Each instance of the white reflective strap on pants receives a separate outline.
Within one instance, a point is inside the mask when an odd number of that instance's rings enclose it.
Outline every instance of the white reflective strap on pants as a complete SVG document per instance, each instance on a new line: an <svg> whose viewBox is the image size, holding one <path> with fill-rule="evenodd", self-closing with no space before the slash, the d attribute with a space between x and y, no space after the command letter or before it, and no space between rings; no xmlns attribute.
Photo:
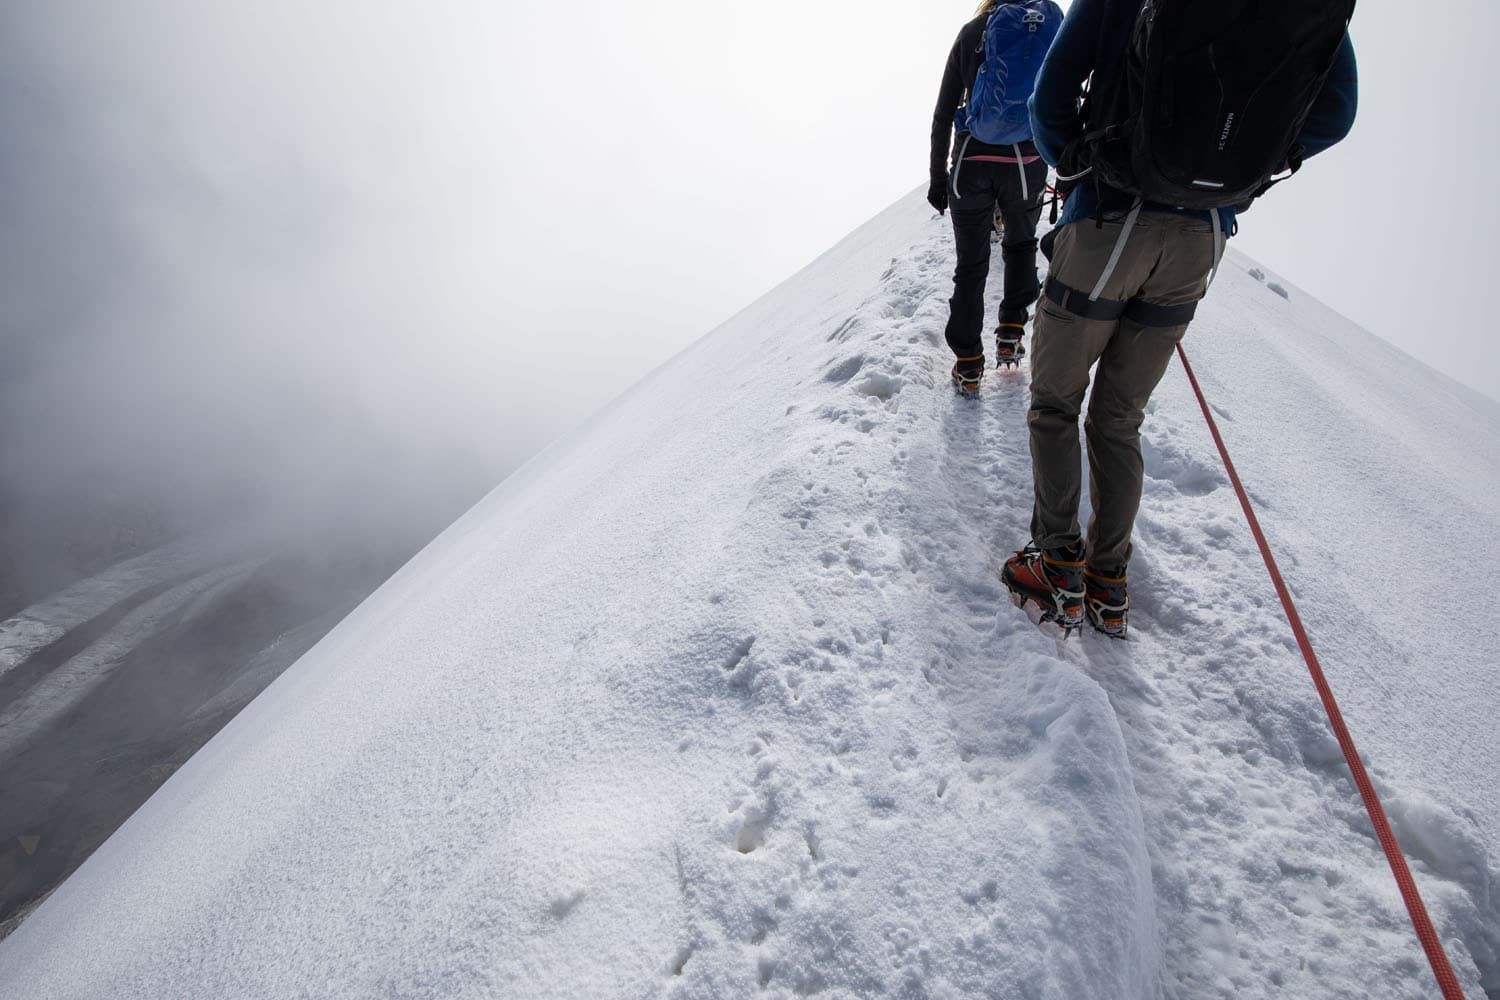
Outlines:
<svg viewBox="0 0 1500 1000"><path fill-rule="evenodd" d="M1210 211L1214 243L1213 260L1208 280L1209 287L1213 282L1220 264L1224 245L1224 240L1220 210L1214 209Z"/></svg>
<svg viewBox="0 0 1500 1000"><path fill-rule="evenodd" d="M1117 266L1129 236L1138 218L1143 202L1142 198L1136 198L1132 207L1124 220L1123 226L1101 275L1089 296L1090 303L1097 301Z"/></svg>

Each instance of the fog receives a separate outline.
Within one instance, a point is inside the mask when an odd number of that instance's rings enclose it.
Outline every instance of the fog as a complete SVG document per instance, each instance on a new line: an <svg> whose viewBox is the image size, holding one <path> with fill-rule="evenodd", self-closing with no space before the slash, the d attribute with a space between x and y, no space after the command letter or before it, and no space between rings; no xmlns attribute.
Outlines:
<svg viewBox="0 0 1500 1000"><path fill-rule="evenodd" d="M947 48L973 5L779 1L724 8L669 0L581 6L332 0L238 5L170 0L8 4L0 14L0 473L5 515L33 551L77 508L128 508L131 523L221 521L227 511L285 533L349 528L427 536L536 450L925 178L926 124ZM1494 393L1495 354L1477 310L1429 292L1444 274L1471 275L1493 257L1458 225L1440 242L1392 194L1426 197L1418 179L1437 167L1390 147L1427 86L1493 104L1495 91L1470 79L1472 58L1446 58L1480 37L1445 31L1414 47L1394 12L1367 3L1354 22L1366 93L1355 134L1246 216L1240 245L1449 373ZM1475 130L1447 129L1456 155L1470 155ZM1455 17L1494 17L1459 5Z"/></svg>
<svg viewBox="0 0 1500 1000"><path fill-rule="evenodd" d="M1235 245L1302 286L1304 290L1426 364L1500 400L1500 343L1486 298L1497 256L1493 245L1500 228L1500 202L1476 193L1488 185L1470 175L1486 175L1498 149L1492 125L1500 116L1500 93L1492 74L1493 45L1500 34L1500 6L1486 0L1459 0L1419 11L1402 4L1360 0L1351 29L1360 67L1360 113L1349 139L1307 163L1301 172L1244 215Z"/></svg>
<svg viewBox="0 0 1500 1000"><path fill-rule="evenodd" d="M593 5L331 0L231 4L200 0L51 1L0 5L0 620L118 561L196 538L216 551L93 602L94 612L0 679L0 711L35 696L49 672L93 664L97 686L2 772L0 934L225 720L417 548L527 458L926 178L928 124L945 56L973 4L779 0L730 7L665 0ZM1246 216L1237 245L1449 374L1496 394L1500 376L1480 297L1432 294L1449 276L1466 288L1490 261L1491 205L1434 233L1429 177L1488 159L1482 128L1497 93L1479 78L1494 13L1467 0L1413 43L1407 12L1366 2L1355 17L1365 96L1354 135ZM145 613L179 589L191 596L154 618ZM1448 164L1408 150L1413 134Z"/></svg>
<svg viewBox="0 0 1500 1000"><path fill-rule="evenodd" d="M866 49L862 62L900 41L900 21L846 31L849 5L811 13L792 3L704 13L687 4L605 5L573 10L493 4L327 3L168 3L10 5L0 25L3 204L4 481L12 506L53 514L85 494L195 522L233 506L267 523L320 530L330 515L386 530L380 512L435 528L529 454L766 289L919 178L927 89L898 103L916 144L910 161L871 172L839 137L890 130L886 97L875 87L871 106L839 108L808 83L839 67L826 54L832 40ZM787 221L817 202L816 222L792 238ZM939 54L952 26L919 18Z"/></svg>
<svg viewBox="0 0 1500 1000"><path fill-rule="evenodd" d="M0 6L0 655L0 709L11 747L0 760L0 937L66 875L193 751L401 562L516 466L921 180L933 86L859 75L922 54L924 82L940 64L954 25L916 7L774 2L751 8L700 8L678 2L587 7L362 2L228 4L176 1L65 2Z"/></svg>

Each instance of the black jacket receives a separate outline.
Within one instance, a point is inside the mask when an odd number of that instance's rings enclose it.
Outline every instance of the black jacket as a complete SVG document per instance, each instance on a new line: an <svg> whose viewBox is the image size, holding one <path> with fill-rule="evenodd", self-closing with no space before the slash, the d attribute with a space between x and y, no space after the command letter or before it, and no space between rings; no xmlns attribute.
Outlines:
<svg viewBox="0 0 1500 1000"><path fill-rule="evenodd" d="M949 54L933 117L931 139L930 178L935 182L946 180L951 144L955 133L954 114L959 106L965 103L972 88L983 59L983 37L988 18L988 14L976 16L962 27ZM990 155L1011 156L1016 151L1010 146L995 146L973 139L969 143L964 155ZM1036 150L1030 141L1023 141L1020 146L1024 156L1036 155ZM968 133L959 133L960 144Z"/></svg>

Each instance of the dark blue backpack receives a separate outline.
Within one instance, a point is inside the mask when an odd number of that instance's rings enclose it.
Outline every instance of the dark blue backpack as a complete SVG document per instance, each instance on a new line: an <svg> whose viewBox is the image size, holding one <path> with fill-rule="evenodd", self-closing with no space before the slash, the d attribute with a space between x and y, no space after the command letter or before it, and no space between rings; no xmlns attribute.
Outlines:
<svg viewBox="0 0 1500 1000"><path fill-rule="evenodd" d="M1014 2L1002 2L989 16L983 38L983 59L968 100L954 115L957 130L969 133L982 142L999 145L1015 143L1032 138L1027 102L1032 93L1039 68L1061 25L1064 13L1054 0L1018 0Z"/></svg>

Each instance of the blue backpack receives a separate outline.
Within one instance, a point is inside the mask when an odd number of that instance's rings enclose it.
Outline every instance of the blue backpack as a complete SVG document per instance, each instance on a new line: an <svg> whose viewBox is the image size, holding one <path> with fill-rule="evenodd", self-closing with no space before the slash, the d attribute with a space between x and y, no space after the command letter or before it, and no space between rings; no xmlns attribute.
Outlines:
<svg viewBox="0 0 1500 1000"><path fill-rule="evenodd" d="M1064 13L1054 0L1017 0L1001 3L989 16L983 36L983 60L967 102L955 112L955 126L984 143L999 145L1015 143L1032 138L1027 102L1032 93L1038 71L1061 25Z"/></svg>

